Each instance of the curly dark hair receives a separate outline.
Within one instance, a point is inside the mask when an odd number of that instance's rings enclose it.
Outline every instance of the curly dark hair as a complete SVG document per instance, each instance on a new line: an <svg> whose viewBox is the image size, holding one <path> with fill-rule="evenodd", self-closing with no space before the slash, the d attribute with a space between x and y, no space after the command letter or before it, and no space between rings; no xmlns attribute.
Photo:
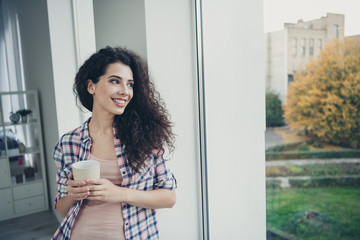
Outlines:
<svg viewBox="0 0 360 240"><path fill-rule="evenodd" d="M169 115L164 104L149 77L147 64L135 53L125 48L107 46L92 55L80 68L76 75L73 90L83 106L90 111L92 111L93 105L93 96L87 91L87 81L90 79L93 83L97 83L99 79L106 71L109 64L120 62L130 67L133 73L134 83L133 91L134 95L132 99L125 109L124 114L114 116L114 126L116 130L117 137L125 144L125 150L130 168L134 171L138 172L141 168L149 155L154 153L163 155L165 145L171 152L174 148L174 135L172 131L173 124L169 119Z"/></svg>

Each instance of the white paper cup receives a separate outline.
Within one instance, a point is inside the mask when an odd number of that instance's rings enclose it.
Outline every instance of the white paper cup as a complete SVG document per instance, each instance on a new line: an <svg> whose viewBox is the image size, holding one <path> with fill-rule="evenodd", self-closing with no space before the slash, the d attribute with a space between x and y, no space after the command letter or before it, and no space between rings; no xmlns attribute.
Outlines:
<svg viewBox="0 0 360 240"><path fill-rule="evenodd" d="M88 160L84 161L80 161L73 164L72 164L74 180L79 181L83 181L87 179L100 179L100 164L98 161L94 160Z"/></svg>

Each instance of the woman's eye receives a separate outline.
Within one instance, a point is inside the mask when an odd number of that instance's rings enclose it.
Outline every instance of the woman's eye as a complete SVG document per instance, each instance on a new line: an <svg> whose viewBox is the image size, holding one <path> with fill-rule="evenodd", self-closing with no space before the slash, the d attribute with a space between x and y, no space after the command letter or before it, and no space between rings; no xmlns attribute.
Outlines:
<svg viewBox="0 0 360 240"><path fill-rule="evenodd" d="M132 88L133 88L134 84L135 83L128 83L128 86Z"/></svg>
<svg viewBox="0 0 360 240"><path fill-rule="evenodd" d="M119 80L114 79L110 81L112 82L110 83L118 84L119 82Z"/></svg>

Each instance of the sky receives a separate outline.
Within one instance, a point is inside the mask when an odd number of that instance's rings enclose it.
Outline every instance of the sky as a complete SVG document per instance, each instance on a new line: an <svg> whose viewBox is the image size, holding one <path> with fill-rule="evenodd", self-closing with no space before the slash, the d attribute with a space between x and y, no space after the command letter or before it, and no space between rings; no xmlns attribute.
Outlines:
<svg viewBox="0 0 360 240"><path fill-rule="evenodd" d="M278 31L283 29L284 23L297 23L298 19L303 19L305 21L317 19L321 18L323 16L325 17L327 13L336 13L345 15L345 26L344 32L345 36L358 35L360 34L360 0L263 0L264 4L264 31L269 32Z"/></svg>

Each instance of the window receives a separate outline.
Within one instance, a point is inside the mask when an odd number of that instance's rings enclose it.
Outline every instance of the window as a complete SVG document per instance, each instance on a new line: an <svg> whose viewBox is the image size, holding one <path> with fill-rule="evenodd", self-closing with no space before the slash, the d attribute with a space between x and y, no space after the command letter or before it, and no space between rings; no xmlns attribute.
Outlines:
<svg viewBox="0 0 360 240"><path fill-rule="evenodd" d="M296 38L292 38L291 44L292 46L292 55L295 56L297 55L297 39Z"/></svg>
<svg viewBox="0 0 360 240"><path fill-rule="evenodd" d="M294 77L293 74L288 74L288 84L289 84L294 81Z"/></svg>
<svg viewBox="0 0 360 240"><path fill-rule="evenodd" d="M314 55L314 39L310 39L309 42L309 55L312 56Z"/></svg>
<svg viewBox="0 0 360 240"><path fill-rule="evenodd" d="M22 59L22 55L19 32L18 19L16 13L16 7L14 1L0 1L0 80L0 91L4 92L9 91L21 91L25 89L25 85L24 81Z"/></svg>
<svg viewBox="0 0 360 240"><path fill-rule="evenodd" d="M264 21L267 25L272 20L279 19L279 23L284 23L284 34L298 33L290 37L281 50L288 49L289 53L285 55L285 63L278 67L273 64L279 57L266 48L268 56L265 63L269 68L268 76L272 80L268 86L275 94L268 91L265 96L266 108L265 154L266 158L266 207L267 239L320 239L324 240L341 239L359 239L359 224L360 208L353 207L359 202L360 190L358 183L347 181L352 177L360 179L360 147L357 134L358 129L352 127L352 123L356 121L356 111L348 107L356 102L346 100L358 96L358 91L347 91L343 81L356 85L353 74L360 65L353 62L357 55L347 54L357 50L349 48L346 37L336 45L325 47L327 43L343 37L342 16L333 21L331 14L321 17L321 11L325 11L328 6L319 4L319 18L307 22L301 21L293 24L286 21L295 12L299 15L298 19L307 16L309 10L316 8L313 1L296 1L300 4L295 6L295 1L285 7L281 14L275 1L267 0L264 4ZM329 21L327 28L328 32L323 34L318 30L319 22ZM297 37L298 57L292 57L293 37ZM355 5L336 0L338 9L343 7L357 9ZM346 12L345 21L356 25L356 21ZM313 30L308 27L309 23L315 24ZM350 152L354 156L344 160ZM334 64L334 56L337 56L335 61L343 64ZM274 27L274 34L280 32ZM321 53L321 59L314 58ZM346 146L357 145L352 149ZM340 100L335 101L329 95ZM271 33L270 28L264 32ZM338 74L328 74L334 71ZM296 25L300 31L294 29ZM347 71L351 67L354 71ZM343 137L339 142L339 136ZM355 13L356 18L360 15Z"/></svg>
<svg viewBox="0 0 360 240"><path fill-rule="evenodd" d="M339 36L339 28L338 24L334 24L333 27L333 38L338 38Z"/></svg>
<svg viewBox="0 0 360 240"><path fill-rule="evenodd" d="M318 39L318 47L319 51L322 50L322 39Z"/></svg>
<svg viewBox="0 0 360 240"><path fill-rule="evenodd" d="M306 39L304 38L302 38L300 42L301 48L301 55L304 56L306 55Z"/></svg>

